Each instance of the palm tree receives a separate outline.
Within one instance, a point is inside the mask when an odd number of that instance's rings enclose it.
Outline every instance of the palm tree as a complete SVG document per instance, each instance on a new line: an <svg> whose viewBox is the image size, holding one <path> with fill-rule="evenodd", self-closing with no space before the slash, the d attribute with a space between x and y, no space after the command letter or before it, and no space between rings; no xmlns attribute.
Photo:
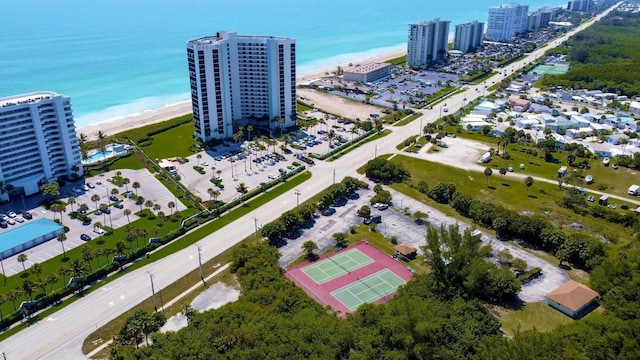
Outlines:
<svg viewBox="0 0 640 360"><path fill-rule="evenodd" d="M530 187L534 184L534 179L530 176L529 176L523 180L526 186L526 193L528 197L528 191Z"/></svg>
<svg viewBox="0 0 640 360"><path fill-rule="evenodd" d="M502 183L502 179L505 174L507 173L507 169L506 169L503 167L499 169L500 178L500 182Z"/></svg>
<svg viewBox="0 0 640 360"><path fill-rule="evenodd" d="M73 211L73 206L76 202L76 199L74 197L70 197L67 199L67 203L71 206L71 210L73 213L74 209Z"/></svg>
<svg viewBox="0 0 640 360"><path fill-rule="evenodd" d="M59 233L57 236L57 241L60 242L61 245L63 250L63 259L66 259L66 253L64 245L64 241L68 240L65 233Z"/></svg>
<svg viewBox="0 0 640 360"><path fill-rule="evenodd" d="M105 151L106 139L107 135L101 131L98 131L97 136L97 140L98 146L101 151Z"/></svg>
<svg viewBox="0 0 640 360"><path fill-rule="evenodd" d="M84 213L89 210L89 209L88 205L87 205L83 203L81 203L78 208L81 213Z"/></svg>
<svg viewBox="0 0 640 360"><path fill-rule="evenodd" d="M209 201L212 201L213 193L214 189L212 188L208 188L207 191L208 195L209 193L210 199Z"/></svg>
<svg viewBox="0 0 640 360"><path fill-rule="evenodd" d="M55 273L51 273L46 279L47 284L51 285L50 286L50 292L53 292L53 287L57 282L59 279L58 275Z"/></svg>
<svg viewBox="0 0 640 360"><path fill-rule="evenodd" d="M39 280L43 270L43 267L41 263L34 263L31 267L31 272L35 274Z"/></svg>
<svg viewBox="0 0 640 360"><path fill-rule="evenodd" d="M144 197L140 196L139 196L137 200L137 202L140 208L140 211L142 211L142 207L145 200Z"/></svg>
<svg viewBox="0 0 640 360"><path fill-rule="evenodd" d="M134 240L136 240L137 243L137 233L135 229L129 226L128 225L125 229L126 239L129 242L130 246L130 252L133 252L133 245L132 245Z"/></svg>
<svg viewBox="0 0 640 360"><path fill-rule="evenodd" d="M214 201L217 201L218 196L219 198L220 192L220 191L216 189L215 189L211 192L210 196L211 195Z"/></svg>
<svg viewBox="0 0 640 360"><path fill-rule="evenodd" d="M160 211L158 210L161 210L161 205L157 203L156 202L153 206L153 210L157 213L156 214Z"/></svg>
<svg viewBox="0 0 640 360"><path fill-rule="evenodd" d="M110 192L112 196L117 196L119 192L117 188L112 188L111 192ZM111 199L108 200L111 201Z"/></svg>
<svg viewBox="0 0 640 360"><path fill-rule="evenodd" d="M86 269L84 263L79 259L74 259L71 265L71 273L78 290L82 289L82 284L84 281L84 276L86 273Z"/></svg>
<svg viewBox="0 0 640 360"><path fill-rule="evenodd" d="M144 206L149 209L151 209L152 208L154 204L151 200L147 200L146 202L145 200Z"/></svg>
<svg viewBox="0 0 640 360"><path fill-rule="evenodd" d="M104 255L104 253L102 249L96 249L94 252L95 258L97 261L97 269L100 269L100 256Z"/></svg>
<svg viewBox="0 0 640 360"><path fill-rule="evenodd" d="M145 229L138 229L136 232L137 237L136 238L136 245L138 246L137 238L139 237L143 239L143 240L148 237L148 231Z"/></svg>
<svg viewBox="0 0 640 360"><path fill-rule="evenodd" d="M18 254L17 261L20 262L23 268L23 273L26 277L27 274L26 271L25 263L28 259L28 256L25 254L23 253L19 255Z"/></svg>
<svg viewBox="0 0 640 360"><path fill-rule="evenodd" d="M95 194L91 196L91 201L93 201L95 205L97 211L98 207L98 201L100 200L100 196L96 194Z"/></svg>
<svg viewBox="0 0 640 360"><path fill-rule="evenodd" d="M94 229L98 228L98 229L102 230L103 224L101 222L97 221L98 222L95 222L93 227ZM103 243L103 240L101 238L103 231L99 231L98 245Z"/></svg>
<svg viewBox="0 0 640 360"><path fill-rule="evenodd" d="M29 301L32 301L32 295L34 290L36 286L31 280L28 279L24 281L21 288L22 288L23 293L29 298Z"/></svg>
<svg viewBox="0 0 640 360"><path fill-rule="evenodd" d="M491 168L490 167L486 167L484 171L484 175L486 176L486 185L488 185L488 180L490 176L491 176L493 172Z"/></svg>
<svg viewBox="0 0 640 360"><path fill-rule="evenodd" d="M102 212L103 216L103 221L106 225L106 214L108 207L108 205L103 203L102 202L99 206L99 210Z"/></svg>
<svg viewBox="0 0 640 360"><path fill-rule="evenodd" d="M91 247L90 246L86 246L82 248L82 257L89 267L89 271L92 271L92 269L90 261L94 259L95 258L95 254Z"/></svg>
<svg viewBox="0 0 640 360"><path fill-rule="evenodd" d="M126 192L128 192L128 184L130 183L130 179L128 178L123 178L123 180L122 181L125 186Z"/></svg>
<svg viewBox="0 0 640 360"><path fill-rule="evenodd" d="M248 135L248 141L251 141L251 134L253 131L254 130L253 125L249 124L246 129L247 129Z"/></svg>
<svg viewBox="0 0 640 360"><path fill-rule="evenodd" d="M173 208L177 207L176 206L176 204L172 201L170 201L167 206L170 210L170 215L173 215Z"/></svg>
<svg viewBox="0 0 640 360"><path fill-rule="evenodd" d="M182 217L182 213L178 211L175 211L177 212L173 215L175 217L177 224L178 229L180 226L180 220Z"/></svg>
<svg viewBox="0 0 640 360"><path fill-rule="evenodd" d="M123 254L124 256L124 251L126 248L126 244L124 243L125 242L121 240L115 243L115 252L122 256Z"/></svg>
<svg viewBox="0 0 640 360"><path fill-rule="evenodd" d="M129 226L130 224L130 219L129 217L132 213L130 209L125 209L123 212L123 213L127 218Z"/></svg>
<svg viewBox="0 0 640 360"><path fill-rule="evenodd" d="M135 181L136 182L133 182L132 187L135 191L137 197L138 196L137 189L139 189L141 186L139 182Z"/></svg>
<svg viewBox="0 0 640 360"><path fill-rule="evenodd" d="M196 156L197 160L197 166L199 166L200 162L201 158L202 160L202 156L199 152Z"/></svg>
<svg viewBox="0 0 640 360"><path fill-rule="evenodd" d="M69 275L71 275L71 270L70 268L65 266L66 267L63 267L59 268L58 273L61 277L62 275L63 282L63 286L66 286L67 284L66 277Z"/></svg>
<svg viewBox="0 0 640 360"><path fill-rule="evenodd" d="M157 215L160 220L159 226L161 227L163 232L163 236L165 235L165 231L163 225L163 224L166 219L166 215L163 211L159 211Z"/></svg>
<svg viewBox="0 0 640 360"><path fill-rule="evenodd" d="M16 300L17 300L21 297L21 293L19 290L15 289L8 292L6 297L8 298L6 299L12 302L14 307L14 311L17 311Z"/></svg>
<svg viewBox="0 0 640 360"><path fill-rule="evenodd" d="M240 183L236 188L237 192L241 194L241 198L244 205L244 201L243 197L248 191L248 189L245 183Z"/></svg>

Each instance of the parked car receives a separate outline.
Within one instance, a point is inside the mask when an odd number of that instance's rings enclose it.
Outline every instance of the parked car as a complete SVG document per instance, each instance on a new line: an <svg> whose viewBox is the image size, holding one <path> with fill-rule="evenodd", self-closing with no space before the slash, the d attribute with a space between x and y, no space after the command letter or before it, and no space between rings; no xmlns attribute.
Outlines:
<svg viewBox="0 0 640 360"><path fill-rule="evenodd" d="M385 210L389 207L388 204L382 203L381 202L377 208L379 210Z"/></svg>
<svg viewBox="0 0 640 360"><path fill-rule="evenodd" d="M6 221L2 220L1 222L0 220L0 228L6 228L8 227L8 223Z"/></svg>
<svg viewBox="0 0 640 360"><path fill-rule="evenodd" d="M592 175L588 175L585 177L585 181L587 184L591 184L593 182L593 178Z"/></svg>
<svg viewBox="0 0 640 360"><path fill-rule="evenodd" d="M112 195L108 198L112 201L118 201L118 197L116 195Z"/></svg>
<svg viewBox="0 0 640 360"><path fill-rule="evenodd" d="M8 211L7 214L9 217L10 218L14 218L18 215L13 211Z"/></svg>
<svg viewBox="0 0 640 360"><path fill-rule="evenodd" d="M105 232L106 231L99 227L94 227L93 230L93 232L100 235L100 234L104 234Z"/></svg>
<svg viewBox="0 0 640 360"><path fill-rule="evenodd" d="M6 222L10 225L15 225L16 223L14 219L13 218L9 218Z"/></svg>
<svg viewBox="0 0 640 360"><path fill-rule="evenodd" d="M31 213L25 211L25 212L22 213L22 215L25 219L30 220L34 217L30 214Z"/></svg>
<svg viewBox="0 0 640 360"><path fill-rule="evenodd" d="M325 216L330 216L336 212L335 208L329 207L322 211L322 214Z"/></svg>
<svg viewBox="0 0 640 360"><path fill-rule="evenodd" d="M588 196L587 200L590 202L594 202L595 200L595 196L591 195L592 196Z"/></svg>
<svg viewBox="0 0 640 360"><path fill-rule="evenodd" d="M122 203L117 203L113 206L119 209L123 209L124 207Z"/></svg>
<svg viewBox="0 0 640 360"><path fill-rule="evenodd" d="M94 215L98 216L101 215L102 215L102 211L100 210L96 210L94 213Z"/></svg>
<svg viewBox="0 0 640 360"><path fill-rule="evenodd" d="M87 234L81 234L80 238L82 239L80 240L87 241L91 240L91 237Z"/></svg>
<svg viewBox="0 0 640 360"><path fill-rule="evenodd" d="M85 191L85 192L90 190L88 186L86 184L82 186L82 190Z"/></svg>
<svg viewBox="0 0 640 360"><path fill-rule="evenodd" d="M88 183L86 184L89 188L94 189L95 187L96 186L91 183Z"/></svg>
<svg viewBox="0 0 640 360"><path fill-rule="evenodd" d="M371 216L364 220L364 224L368 225L372 223L372 222L377 223L381 223L381 215L373 215L375 216Z"/></svg>
<svg viewBox="0 0 640 360"><path fill-rule="evenodd" d="M23 223L25 220L21 215L17 215L19 216L16 216L15 221L19 223Z"/></svg>

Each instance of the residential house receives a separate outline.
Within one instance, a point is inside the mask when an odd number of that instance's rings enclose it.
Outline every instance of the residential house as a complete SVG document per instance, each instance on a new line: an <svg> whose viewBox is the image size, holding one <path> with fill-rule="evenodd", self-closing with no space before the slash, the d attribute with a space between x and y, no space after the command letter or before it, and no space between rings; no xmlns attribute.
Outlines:
<svg viewBox="0 0 640 360"><path fill-rule="evenodd" d="M567 315L573 318L579 318L585 315L595 308L597 307L597 299L601 296L597 292L584 285L570 279L569 281L545 296L549 305Z"/></svg>

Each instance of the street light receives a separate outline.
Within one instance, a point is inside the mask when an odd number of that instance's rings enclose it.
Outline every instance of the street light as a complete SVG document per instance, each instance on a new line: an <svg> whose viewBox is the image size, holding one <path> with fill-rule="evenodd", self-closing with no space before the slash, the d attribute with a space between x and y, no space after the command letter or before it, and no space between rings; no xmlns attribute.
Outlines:
<svg viewBox="0 0 640 360"><path fill-rule="evenodd" d="M374 159L377 158L377 144L375 145L374 154Z"/></svg>
<svg viewBox="0 0 640 360"><path fill-rule="evenodd" d="M258 220L255 216L254 218L254 222L255 232L256 241L258 241L259 240L258 235Z"/></svg>
<svg viewBox="0 0 640 360"><path fill-rule="evenodd" d="M153 280L153 275L151 272L147 271L150 277L151 287L152 295L152 299L155 313L156 311L157 313L157 308L155 296L155 292Z"/></svg>
<svg viewBox="0 0 640 360"><path fill-rule="evenodd" d="M198 254L199 268L200 276L204 286L205 285L206 285L203 275L202 263L201 254L201 247L199 244L195 244L198 250Z"/></svg>
<svg viewBox="0 0 640 360"><path fill-rule="evenodd" d="M296 207L300 206L299 205L299 197L301 194L299 190L300 189L296 189L294 193L295 193L296 197Z"/></svg>

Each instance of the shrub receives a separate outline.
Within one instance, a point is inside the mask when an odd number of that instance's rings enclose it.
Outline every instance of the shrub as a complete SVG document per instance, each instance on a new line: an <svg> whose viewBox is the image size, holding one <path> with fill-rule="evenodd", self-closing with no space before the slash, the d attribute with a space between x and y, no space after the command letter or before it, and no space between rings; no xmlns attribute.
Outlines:
<svg viewBox="0 0 640 360"><path fill-rule="evenodd" d="M542 274L542 269L538 267L536 267L524 273L517 277L522 283L523 284L525 284L530 281L538 277Z"/></svg>

